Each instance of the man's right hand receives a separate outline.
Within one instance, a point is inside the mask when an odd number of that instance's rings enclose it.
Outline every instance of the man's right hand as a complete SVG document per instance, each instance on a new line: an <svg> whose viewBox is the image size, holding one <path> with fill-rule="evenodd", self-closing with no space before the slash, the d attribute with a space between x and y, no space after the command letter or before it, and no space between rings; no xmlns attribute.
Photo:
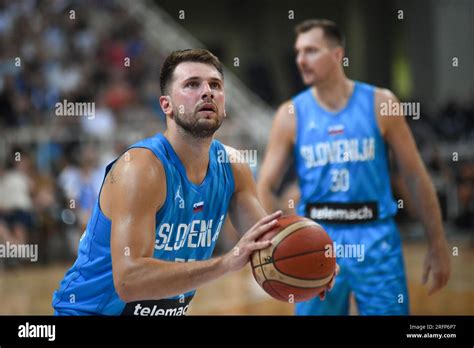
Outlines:
<svg viewBox="0 0 474 348"><path fill-rule="evenodd" d="M239 270L244 267L249 260L251 255L254 251L267 248L271 245L271 240L256 241L262 236L277 226L277 219L282 215L282 211L279 210L262 218L245 233L235 247L223 256L223 261L226 271L231 272Z"/></svg>

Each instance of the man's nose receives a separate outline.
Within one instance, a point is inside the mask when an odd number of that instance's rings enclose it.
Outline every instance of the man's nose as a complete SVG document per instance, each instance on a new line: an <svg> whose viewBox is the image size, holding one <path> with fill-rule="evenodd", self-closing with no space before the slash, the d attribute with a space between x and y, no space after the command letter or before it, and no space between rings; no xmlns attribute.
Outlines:
<svg viewBox="0 0 474 348"><path fill-rule="evenodd" d="M305 61L304 56L300 54L296 58L296 62L297 66L301 68L303 65Z"/></svg>
<svg viewBox="0 0 474 348"><path fill-rule="evenodd" d="M201 99L205 99L209 98L213 99L214 98L214 94L212 89L208 83L204 83L203 86L202 94L201 95Z"/></svg>

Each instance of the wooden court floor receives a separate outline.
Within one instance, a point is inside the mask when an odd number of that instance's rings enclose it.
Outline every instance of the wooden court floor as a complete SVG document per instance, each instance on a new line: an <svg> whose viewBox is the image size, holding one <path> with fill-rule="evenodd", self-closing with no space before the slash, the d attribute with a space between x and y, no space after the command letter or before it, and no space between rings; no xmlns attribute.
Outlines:
<svg viewBox="0 0 474 348"><path fill-rule="evenodd" d="M404 244L404 251L411 304L411 313L418 315L474 315L474 248L466 243L461 242L456 244L459 248L459 256L452 256L452 275L447 287L435 295L428 297L426 288L421 285L421 278L422 266L426 248L425 244ZM191 315L291 315L293 311L293 305L274 300L264 293L254 281L248 266L241 271L230 274L204 286L198 291L188 312ZM35 266L37 265L5 271L0 271L0 315L49 315L53 313L50 303L52 294L69 265ZM356 315L356 309L352 308L351 313Z"/></svg>

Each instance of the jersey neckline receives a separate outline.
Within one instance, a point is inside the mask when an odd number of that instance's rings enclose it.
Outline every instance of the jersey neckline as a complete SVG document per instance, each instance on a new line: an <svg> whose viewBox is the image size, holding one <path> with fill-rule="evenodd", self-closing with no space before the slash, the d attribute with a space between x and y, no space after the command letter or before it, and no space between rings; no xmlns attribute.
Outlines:
<svg viewBox="0 0 474 348"><path fill-rule="evenodd" d="M354 85L353 90L349 99L347 102L340 110L336 111L330 111L322 107L317 100L314 94L313 95L312 87L309 88L308 91L310 95L312 101L318 110L324 114L328 115L333 117L338 116L350 108L356 98L356 94L358 93L359 87L359 83L356 81L354 81Z"/></svg>
<svg viewBox="0 0 474 348"><path fill-rule="evenodd" d="M200 191L205 187L210 180L211 176L211 171L213 158L211 155L211 150L214 143L214 139L212 142L209 151L209 159L208 166L205 178L203 180L200 184L195 184L188 178L185 167L174 150L172 146L166 137L162 133L158 133L157 137L161 138L169 154L171 159L178 169L181 174L189 185L193 188Z"/></svg>

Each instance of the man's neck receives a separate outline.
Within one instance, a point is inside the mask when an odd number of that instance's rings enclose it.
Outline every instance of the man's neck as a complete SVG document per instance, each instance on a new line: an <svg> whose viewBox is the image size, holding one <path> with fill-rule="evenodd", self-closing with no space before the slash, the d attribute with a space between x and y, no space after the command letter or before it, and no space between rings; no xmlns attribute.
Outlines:
<svg viewBox="0 0 474 348"><path fill-rule="evenodd" d="M326 81L312 88L313 95L321 106L326 109L333 112L338 111L344 108L348 102L353 92L354 82L344 76L338 76L330 80Z"/></svg>
<svg viewBox="0 0 474 348"><path fill-rule="evenodd" d="M163 134L168 140L185 168L188 179L194 183L199 185L204 179L206 175L209 161L209 151L212 140L212 138L196 138L186 133L178 131L167 131Z"/></svg>

